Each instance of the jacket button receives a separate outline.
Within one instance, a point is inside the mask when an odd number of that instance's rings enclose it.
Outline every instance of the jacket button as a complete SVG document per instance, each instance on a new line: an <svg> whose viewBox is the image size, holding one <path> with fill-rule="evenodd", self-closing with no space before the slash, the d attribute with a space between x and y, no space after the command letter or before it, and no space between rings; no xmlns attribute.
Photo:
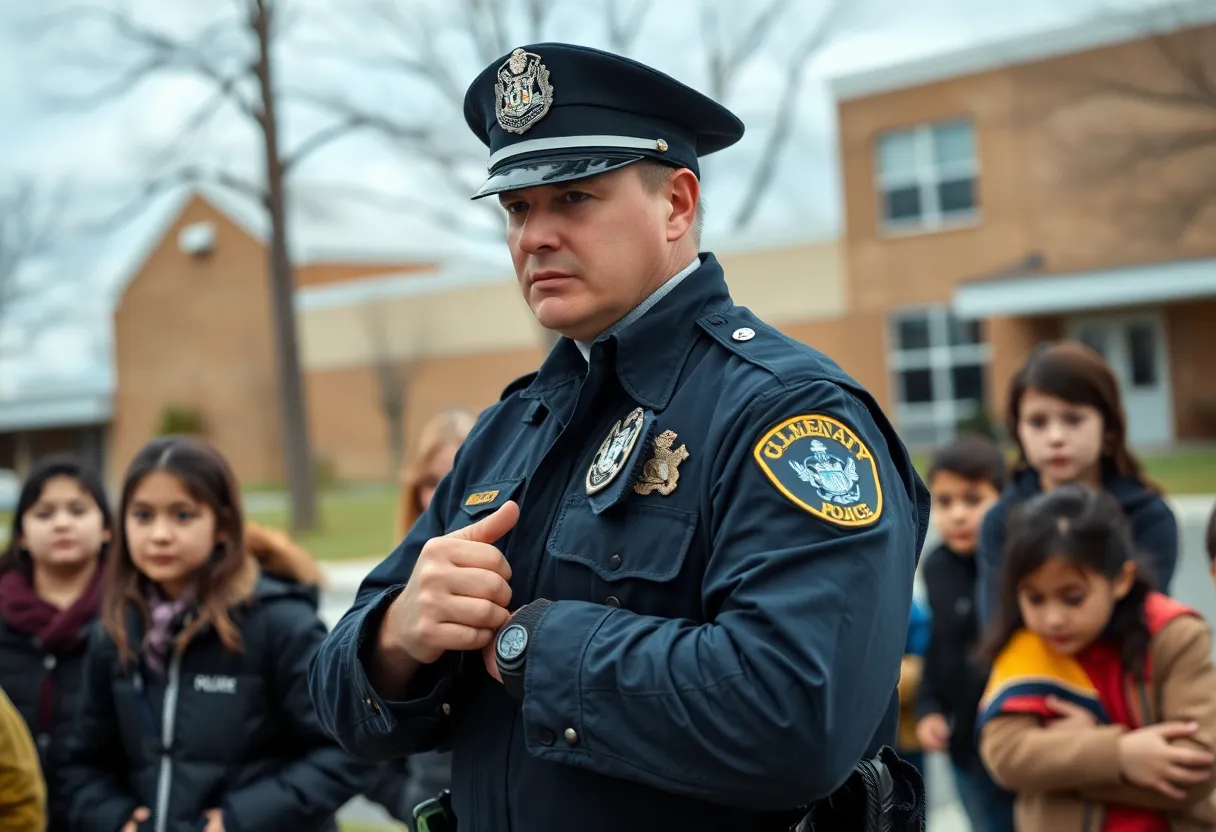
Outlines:
<svg viewBox="0 0 1216 832"><path fill-rule="evenodd" d="M49 654L44 657L43 665L46 670L52 670L56 667L57 661L55 656Z"/></svg>
<svg viewBox="0 0 1216 832"><path fill-rule="evenodd" d="M542 745L549 746L553 745L555 738L554 733L547 728L540 728L538 732L538 738Z"/></svg>
<svg viewBox="0 0 1216 832"><path fill-rule="evenodd" d="M450 704L446 702L442 704L442 710L445 715L450 715L451 711L451 708Z"/></svg>
<svg viewBox="0 0 1216 832"><path fill-rule="evenodd" d="M51 736L46 733L40 733L36 739L37 745L39 748L44 750L50 746L51 742Z"/></svg>
<svg viewBox="0 0 1216 832"><path fill-rule="evenodd" d="M605 605L611 608L619 608L621 605L620 599L615 596L608 596L605 601Z"/></svg>
<svg viewBox="0 0 1216 832"><path fill-rule="evenodd" d="M574 746L578 741L578 736L576 732L573 728L566 728L563 734L563 737L568 744Z"/></svg>
<svg viewBox="0 0 1216 832"><path fill-rule="evenodd" d="M619 555L615 554L610 557L608 563L608 567L613 570L619 568L621 564L621 559Z"/></svg>

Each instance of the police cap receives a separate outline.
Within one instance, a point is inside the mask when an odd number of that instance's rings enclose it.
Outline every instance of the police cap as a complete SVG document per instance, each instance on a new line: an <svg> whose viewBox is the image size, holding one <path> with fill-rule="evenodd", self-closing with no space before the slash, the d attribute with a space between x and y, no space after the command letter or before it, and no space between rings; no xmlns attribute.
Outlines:
<svg viewBox="0 0 1216 832"><path fill-rule="evenodd" d="M463 104L466 123L489 149L488 178L473 198L541 185L572 181L600 174L646 158L691 171L700 177L698 158L733 145L743 136L744 125L733 113L710 98L663 73L628 58L584 46L561 43L541 43L517 48L482 71L469 87Z"/></svg>

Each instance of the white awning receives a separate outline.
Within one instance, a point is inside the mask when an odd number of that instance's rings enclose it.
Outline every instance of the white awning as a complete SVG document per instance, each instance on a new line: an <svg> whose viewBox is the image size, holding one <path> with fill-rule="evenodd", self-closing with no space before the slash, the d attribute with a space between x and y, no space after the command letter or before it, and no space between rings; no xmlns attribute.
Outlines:
<svg viewBox="0 0 1216 832"><path fill-rule="evenodd" d="M1075 273L1027 275L983 280L961 284L955 288L952 303L953 312L959 317L972 319L994 316L1027 316L1061 314L1087 310L1167 303L1202 298L1216 298L1216 257Z"/></svg>

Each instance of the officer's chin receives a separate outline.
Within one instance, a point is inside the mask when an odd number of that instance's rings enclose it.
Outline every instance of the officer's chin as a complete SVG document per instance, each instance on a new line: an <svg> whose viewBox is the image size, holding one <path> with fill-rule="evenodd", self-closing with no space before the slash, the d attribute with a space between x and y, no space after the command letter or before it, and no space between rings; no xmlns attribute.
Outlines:
<svg viewBox="0 0 1216 832"><path fill-rule="evenodd" d="M594 335L588 326L589 310L576 298L550 296L531 300L530 306L540 326L549 331L572 339L588 341L593 340Z"/></svg>

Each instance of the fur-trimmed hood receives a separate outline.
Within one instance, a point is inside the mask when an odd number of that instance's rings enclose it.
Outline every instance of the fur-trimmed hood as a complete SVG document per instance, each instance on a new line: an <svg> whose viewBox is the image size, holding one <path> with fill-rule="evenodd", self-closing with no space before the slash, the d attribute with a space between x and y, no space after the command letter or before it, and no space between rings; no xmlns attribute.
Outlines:
<svg viewBox="0 0 1216 832"><path fill-rule="evenodd" d="M245 549L257 562L265 574L283 581L321 589L326 587L326 579L324 571L311 555L282 531L247 521L245 529Z"/></svg>

